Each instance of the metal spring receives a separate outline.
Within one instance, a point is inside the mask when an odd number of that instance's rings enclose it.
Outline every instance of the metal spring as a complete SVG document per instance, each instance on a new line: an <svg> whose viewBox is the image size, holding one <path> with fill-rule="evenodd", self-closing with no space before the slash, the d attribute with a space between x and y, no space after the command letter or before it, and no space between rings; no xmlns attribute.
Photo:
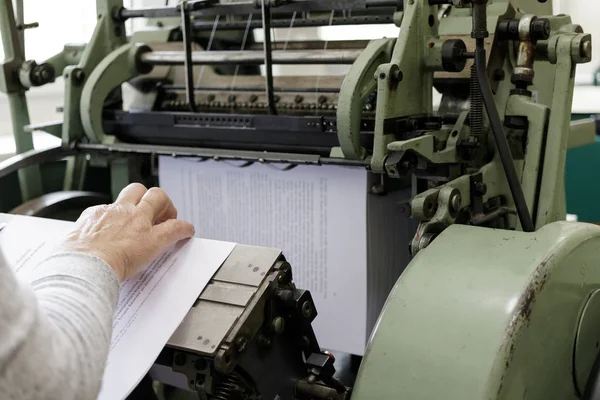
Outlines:
<svg viewBox="0 0 600 400"><path fill-rule="evenodd" d="M245 387L244 383L240 377L236 374L231 374L227 376L216 386L215 393L211 398L211 400L228 400L241 399L245 391Z"/></svg>
<svg viewBox="0 0 600 400"><path fill-rule="evenodd" d="M471 135L478 137L483 134L483 123L484 119L483 112L483 98L477 78L476 68L473 64L470 71L470 111L469 116Z"/></svg>

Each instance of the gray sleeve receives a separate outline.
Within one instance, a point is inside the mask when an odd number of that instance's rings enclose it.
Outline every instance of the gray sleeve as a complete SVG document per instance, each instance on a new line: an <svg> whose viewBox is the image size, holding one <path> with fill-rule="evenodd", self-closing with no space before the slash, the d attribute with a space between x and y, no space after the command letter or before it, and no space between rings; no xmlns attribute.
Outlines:
<svg viewBox="0 0 600 400"><path fill-rule="evenodd" d="M82 254L69 253L56 255L42 262L36 270L36 275L29 286L18 281L13 271L8 267L0 264L0 397L9 399L84 400L97 398L110 343L113 316L118 299L119 283L116 274L106 263L97 258Z"/></svg>

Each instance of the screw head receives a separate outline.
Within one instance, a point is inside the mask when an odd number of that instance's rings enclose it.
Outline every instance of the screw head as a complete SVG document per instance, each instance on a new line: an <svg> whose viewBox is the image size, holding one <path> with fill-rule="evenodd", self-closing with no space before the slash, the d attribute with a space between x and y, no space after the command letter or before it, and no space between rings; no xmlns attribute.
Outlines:
<svg viewBox="0 0 600 400"><path fill-rule="evenodd" d="M275 333L279 335L279 334L283 333L283 332L285 328L285 320L280 316L273 318L272 324L272 328Z"/></svg>
<svg viewBox="0 0 600 400"><path fill-rule="evenodd" d="M308 301L306 301L302 304L301 308L303 316L307 318L311 316L313 313L313 306L312 302Z"/></svg>
<svg viewBox="0 0 600 400"><path fill-rule="evenodd" d="M481 182L477 182L475 188L478 194L481 195L485 195L487 192L487 186L485 183Z"/></svg>

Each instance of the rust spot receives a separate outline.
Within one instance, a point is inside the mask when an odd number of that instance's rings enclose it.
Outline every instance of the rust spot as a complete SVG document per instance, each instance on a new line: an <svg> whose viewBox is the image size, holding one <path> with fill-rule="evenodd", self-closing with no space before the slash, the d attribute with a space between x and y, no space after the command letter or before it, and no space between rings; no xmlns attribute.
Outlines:
<svg viewBox="0 0 600 400"><path fill-rule="evenodd" d="M435 46L434 42L430 42L428 45L429 48L433 48Z"/></svg>
<svg viewBox="0 0 600 400"><path fill-rule="evenodd" d="M512 319L506 330L504 337L504 341L499 352L502 353L506 348L505 370L503 375L500 380L498 391L499 396L501 392L506 378L506 373L514 357L516 350L516 344L521 331L520 329L523 324L528 325L530 321L533 307L539 295L548 281L549 275L548 265L554 256L551 255L542 261L536 269L533 277L529 284L520 298L519 302L514 310ZM506 349L509 344L510 348Z"/></svg>

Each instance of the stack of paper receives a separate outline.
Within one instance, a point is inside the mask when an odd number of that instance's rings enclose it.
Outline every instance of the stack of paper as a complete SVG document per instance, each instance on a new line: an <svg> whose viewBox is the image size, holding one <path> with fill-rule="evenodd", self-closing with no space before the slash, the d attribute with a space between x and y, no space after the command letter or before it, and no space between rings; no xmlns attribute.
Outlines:
<svg viewBox="0 0 600 400"><path fill-rule="evenodd" d="M319 315L313 324L321 346L327 349L362 355L371 330L392 286L408 262L408 244L415 227L394 211L400 196L409 196L409 193L380 196L368 195L372 177L364 169L329 166L297 166L291 169L265 164L257 164L243 167L235 163L161 157L159 167L160 184L173 200L182 218L193 222L198 236L253 245L280 248L291 264L297 286L311 291Z"/></svg>

